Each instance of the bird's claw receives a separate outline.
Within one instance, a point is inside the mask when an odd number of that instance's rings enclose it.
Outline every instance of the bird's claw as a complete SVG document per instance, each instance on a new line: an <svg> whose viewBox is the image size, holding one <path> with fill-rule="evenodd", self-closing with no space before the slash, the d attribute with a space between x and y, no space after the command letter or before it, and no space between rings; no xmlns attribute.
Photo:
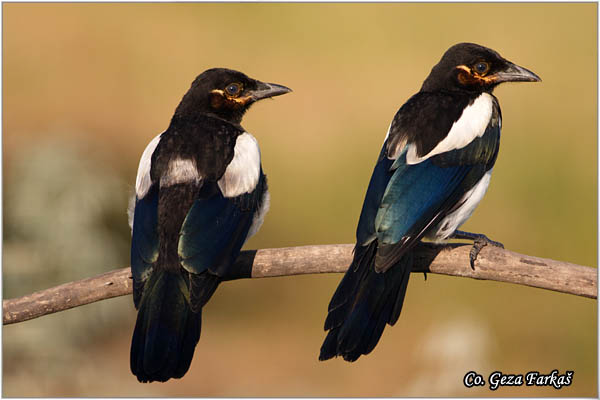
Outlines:
<svg viewBox="0 0 600 400"><path fill-rule="evenodd" d="M458 239L462 239L473 240L473 246L471 249L469 254L470 258L470 265L473 270L475 269L475 262L482 248L489 244L490 245L501 248L505 248L502 243L491 240L486 235L461 231L456 230L454 234L454 238Z"/></svg>
<svg viewBox="0 0 600 400"><path fill-rule="evenodd" d="M489 239L486 235L482 234L476 234L474 241L473 246L470 251L469 256L470 254L470 264L472 269L475 270L475 261L483 247L489 244L490 245L501 248L504 248L504 245L502 243Z"/></svg>

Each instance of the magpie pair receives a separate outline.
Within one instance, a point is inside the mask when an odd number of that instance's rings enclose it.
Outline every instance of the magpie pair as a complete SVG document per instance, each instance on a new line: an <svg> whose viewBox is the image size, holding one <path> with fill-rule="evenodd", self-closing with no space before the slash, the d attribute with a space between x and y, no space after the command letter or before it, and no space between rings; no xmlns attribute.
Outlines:
<svg viewBox="0 0 600 400"><path fill-rule="evenodd" d="M258 143L240 124L244 114L255 101L291 92L286 86L260 82L236 71L218 68L206 71L197 77L177 108L167 130L153 139L142 153L136 181L136 196L129 210L132 233L131 261L134 303L138 311L131 347L131 370L141 382L162 381L183 376L189 368L200 334L202 309L224 277L232 273L232 265L245 241L259 229L270 204L266 178L262 170ZM400 313L411 267L411 249L421 238L426 237L439 241L449 238L472 213L486 191L498 150L501 122L500 107L491 92L497 84L509 81L539 81L535 74L506 60L492 50L475 44L461 43L450 48L431 72L419 92L400 108L390 127L369 185L358 226L354 259L331 301L325 327L329 331L321 349L320 360L340 355L350 362L374 349L386 324L394 325ZM462 234L475 240L471 263L475 259L480 248L490 241L484 235Z"/></svg>

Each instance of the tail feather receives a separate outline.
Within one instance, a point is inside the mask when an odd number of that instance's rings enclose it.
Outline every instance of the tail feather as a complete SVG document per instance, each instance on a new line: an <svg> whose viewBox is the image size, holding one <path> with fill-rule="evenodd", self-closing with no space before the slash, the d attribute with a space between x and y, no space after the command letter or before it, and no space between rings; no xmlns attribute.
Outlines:
<svg viewBox="0 0 600 400"><path fill-rule="evenodd" d="M140 301L137 319L133 335L130 360L132 373L137 377L140 382L165 381L171 378L181 378L189 369L195 348L200 336L201 326L201 312L196 313L191 310L188 298L187 287L183 274L163 271L154 271L144 286L144 292Z"/></svg>
<svg viewBox="0 0 600 400"><path fill-rule="evenodd" d="M200 338L201 326L201 308L197 313L193 312L189 314L194 316L195 318L188 322L187 326L184 331L182 343L180 348L179 359L175 367L173 377L178 379L183 377L188 370L191 364L196 346Z"/></svg>
<svg viewBox="0 0 600 400"><path fill-rule="evenodd" d="M207 271L200 274L189 273L190 287L190 303L192 311L199 312L203 306L207 303L217 288L221 280L218 276L214 275Z"/></svg>
<svg viewBox="0 0 600 400"><path fill-rule="evenodd" d="M404 298L412 265L412 256L409 252L394 266L384 273L379 273L375 271L374 265L377 248L377 240L364 247L356 246L353 261L337 289L329 305L329 312L325 324L325 330L329 330L321 349L319 360L326 360L340 355L347 361L354 361L364 354L370 353L375 347L382 335L386 324L393 325L398 319Z"/></svg>
<svg viewBox="0 0 600 400"><path fill-rule="evenodd" d="M325 330L329 330L341 326L349 314L353 304L354 294L358 289L360 284L365 278L368 268L359 268L366 260L373 257L377 248L376 245L371 245L365 248L357 245L354 250L354 258L353 262L348 269L337 288L330 302L328 309L328 314L325 324Z"/></svg>
<svg viewBox="0 0 600 400"><path fill-rule="evenodd" d="M392 312L389 324L393 326L397 321L401 312L406 292L410 274L412 269L413 263L413 252L407 252L402 261L404 264L402 268L398 268L397 274L401 276L397 279L401 279L401 283L397 290L395 302Z"/></svg>

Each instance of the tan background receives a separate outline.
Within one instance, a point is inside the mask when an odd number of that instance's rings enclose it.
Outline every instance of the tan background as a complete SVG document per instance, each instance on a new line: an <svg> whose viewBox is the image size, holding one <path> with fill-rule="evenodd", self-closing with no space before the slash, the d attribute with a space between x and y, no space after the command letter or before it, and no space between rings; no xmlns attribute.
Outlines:
<svg viewBox="0 0 600 400"><path fill-rule="evenodd" d="M288 85L294 93L254 106L243 125L259 139L272 193L272 208L260 233L248 243L247 248L352 242L366 186L389 122L400 105L415 92L447 47L467 40L494 48L505 57L538 73L544 81L539 84L507 84L496 90L504 116L501 150L488 194L464 229L484 233L516 252L596 266L597 222L597 92L597 5L587 4L3 4L4 297L12 297L128 265L129 234L124 210L134 182L138 159L148 140L166 128L174 109L196 75L213 65L239 69L256 78ZM3 395L13 396L597 396L597 301L525 287L430 275L425 283L421 274L412 277L401 318L395 327L387 328L375 352L351 365L341 360L317 362L327 304L342 275L331 275L230 282L221 286L205 310L202 336L188 375L166 384L140 385L129 372L129 344L135 313L129 296L3 328ZM573 385L559 391L549 388L465 389L462 377L471 369L487 377L494 370L517 374L575 370Z"/></svg>

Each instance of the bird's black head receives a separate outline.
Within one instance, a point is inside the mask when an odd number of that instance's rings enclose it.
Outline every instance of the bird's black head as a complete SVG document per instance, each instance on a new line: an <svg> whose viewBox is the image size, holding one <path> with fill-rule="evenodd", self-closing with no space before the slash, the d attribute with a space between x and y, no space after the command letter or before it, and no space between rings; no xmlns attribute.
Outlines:
<svg viewBox="0 0 600 400"><path fill-rule="evenodd" d="M196 78L175 111L175 117L184 118L192 118L198 114L212 114L230 122L239 124L246 110L256 101L291 92L291 89L284 86L271 83L266 83L253 79L238 71L222 68L214 68L205 71Z"/></svg>
<svg viewBox="0 0 600 400"><path fill-rule="evenodd" d="M438 64L433 67L430 74L424 82L421 91L449 90L454 91L491 92L499 83L522 81L533 82L542 80L536 74L503 58L494 50L472 43L459 43L449 48L442 57Z"/></svg>

